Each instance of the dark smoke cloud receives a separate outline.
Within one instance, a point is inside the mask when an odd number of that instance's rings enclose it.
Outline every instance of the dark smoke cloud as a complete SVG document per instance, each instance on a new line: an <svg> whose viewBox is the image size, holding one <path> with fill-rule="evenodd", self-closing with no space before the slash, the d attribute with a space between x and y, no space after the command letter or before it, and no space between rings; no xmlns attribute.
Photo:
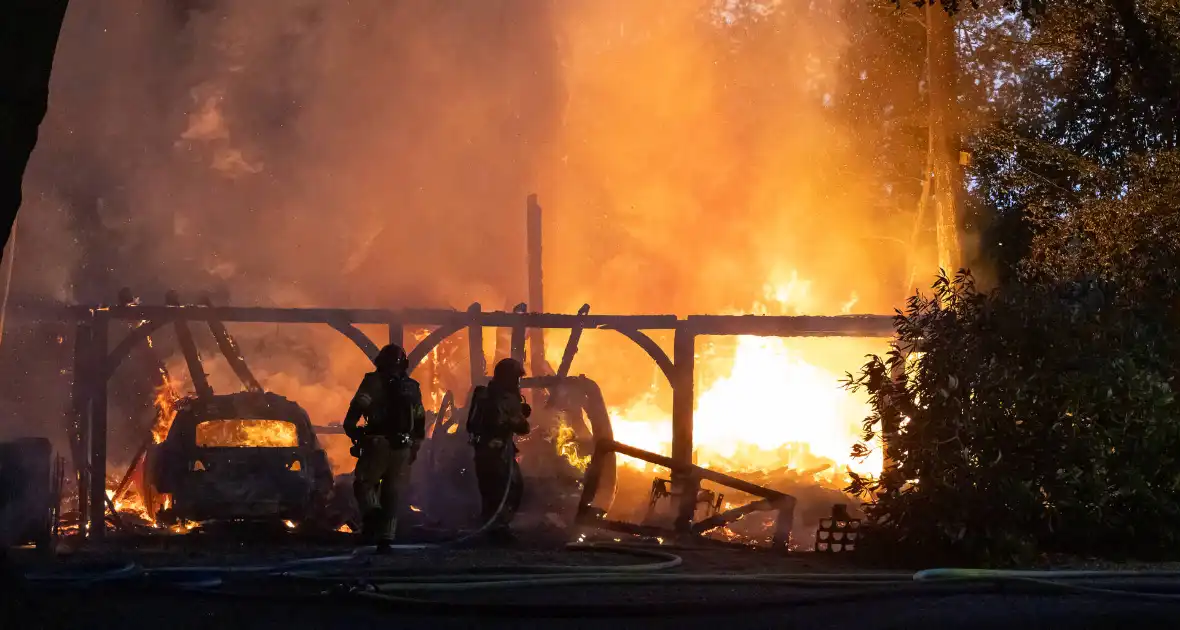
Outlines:
<svg viewBox="0 0 1180 630"><path fill-rule="evenodd" d="M120 286L131 286L152 302L170 287L186 292L214 291L237 304L392 306L402 303L450 305L481 298L499 302L522 281L522 201L534 183L534 161L544 158L561 101L555 39L548 2L312 1L111 3L81 0L70 6L57 59L48 127L26 185L46 199L25 207L34 231L59 237L66 222L84 254L41 262L74 282L67 296L82 301L110 300ZM23 273L20 286L34 292L46 290L47 274Z"/></svg>
<svg viewBox="0 0 1180 630"><path fill-rule="evenodd" d="M120 287L129 286L146 302L159 303L168 288L191 300L208 291L217 302L250 305L384 307L419 305L464 307L477 299L496 309L518 296L524 285L523 214L539 160L548 160L563 100L551 2L437 2L426 0L315 0L236 2L209 0L74 0L69 9L55 62L49 112L27 178L13 294L63 303L113 302ZM267 384L305 403L321 423L337 419L340 403L366 366L364 356L328 331L305 329L298 335L246 328L238 333ZM71 338L68 325L12 321L3 349L10 385L4 395L4 433L59 433L68 412ZM112 383L112 458L136 445L157 369L140 351ZM198 331L212 373L221 371L207 335ZM156 336L162 355L176 357L168 331ZM185 380L182 364L171 359L173 373ZM236 385L221 378L222 392Z"/></svg>
<svg viewBox="0 0 1180 630"><path fill-rule="evenodd" d="M159 303L168 288L191 300L208 290L219 303L242 305L392 307L408 305L500 308L524 299L524 195L537 190L545 207L547 310L571 312L586 301L598 312L733 312L766 302L785 313L888 312L899 280L866 238L909 234L908 226L886 228L871 212L873 166L856 158L855 139L828 105L845 40L838 3L738 2L731 0L249 0L72 0L56 62L49 115L27 178L16 292L68 302L112 301L119 287L130 286L148 303ZM306 405L317 424L337 420L367 362L348 342L329 330L232 327L265 385ZM17 344L4 343L5 371L17 373L4 401L11 418L46 418L56 428L68 395L69 342L55 342L59 331L28 327ZM655 388L664 413L669 391L644 354L610 332L588 334L573 369L598 379L612 407ZM112 458L138 442L131 428L143 425L144 387L156 370L141 356L123 369L129 382L112 403ZM808 359L854 369L865 351L862 343L807 351ZM781 305L774 298L798 273L810 288L808 301ZM209 361L219 391L236 387L222 363ZM167 332L159 343L179 379L185 379Z"/></svg>

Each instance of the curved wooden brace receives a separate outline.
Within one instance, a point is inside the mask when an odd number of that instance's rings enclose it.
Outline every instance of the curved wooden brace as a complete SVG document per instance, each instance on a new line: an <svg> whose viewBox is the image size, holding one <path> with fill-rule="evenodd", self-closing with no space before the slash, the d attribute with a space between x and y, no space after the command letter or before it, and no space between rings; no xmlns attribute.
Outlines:
<svg viewBox="0 0 1180 630"><path fill-rule="evenodd" d="M635 329L615 328L608 328L618 332L634 342L650 356L661 370L670 383L673 383L674 364L663 349L650 337L641 331Z"/></svg>
<svg viewBox="0 0 1180 630"><path fill-rule="evenodd" d="M155 332L173 321L175 317L167 317L147 321L127 334L111 352L105 357L101 379L104 384L127 357L135 346L144 341Z"/></svg>
<svg viewBox="0 0 1180 630"><path fill-rule="evenodd" d="M454 334L466 328L466 325L451 325L447 326L441 326L435 329L414 347L412 351L408 354L408 372L412 372L430 352L434 350L442 341Z"/></svg>
<svg viewBox="0 0 1180 630"><path fill-rule="evenodd" d="M329 321L325 323L342 334L357 345L366 355L371 361L374 360L380 349L378 345L374 342L363 332L350 323Z"/></svg>
<svg viewBox="0 0 1180 630"><path fill-rule="evenodd" d="M427 439L431 439L435 431L443 427L448 425L450 420L454 419L454 413L456 408L454 394L449 390L447 390L440 404L439 410L434 415L434 422L427 429L426 433Z"/></svg>

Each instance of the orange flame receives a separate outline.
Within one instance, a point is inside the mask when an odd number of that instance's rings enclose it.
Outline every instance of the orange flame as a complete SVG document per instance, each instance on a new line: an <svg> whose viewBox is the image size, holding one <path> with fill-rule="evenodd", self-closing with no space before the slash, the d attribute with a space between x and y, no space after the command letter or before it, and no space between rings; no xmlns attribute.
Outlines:
<svg viewBox="0 0 1180 630"><path fill-rule="evenodd" d="M839 486L847 480L847 472L879 472L881 465L880 448L864 461L853 460L850 449L860 436L862 423L869 411L865 398L842 388L841 374L816 364L812 347L821 347L847 354L866 344L864 340L846 339L803 340L769 337L704 339L697 353L698 392L694 417L695 462L706 467L732 471L772 470L785 467L798 471L810 471L816 480ZM649 391L623 406L609 410L616 440L654 452L671 452L671 411L658 403L655 391ZM765 286L765 301L756 302L748 312L755 314L795 314L808 311L810 283L792 273L785 282ZM647 465L622 456L619 461L636 466ZM850 310L857 300L854 294L845 306ZM827 345L814 346L818 340Z"/></svg>
<svg viewBox="0 0 1180 630"><path fill-rule="evenodd" d="M169 379L166 371L161 370L161 383L156 389L154 404L156 411L156 418L152 428L152 441L157 444L162 443L167 436L176 415L176 404L179 398L177 393L178 389Z"/></svg>
<svg viewBox="0 0 1180 630"><path fill-rule="evenodd" d="M221 419L202 422L196 426L196 444L201 447L297 447L299 443L296 425L287 421L266 419Z"/></svg>

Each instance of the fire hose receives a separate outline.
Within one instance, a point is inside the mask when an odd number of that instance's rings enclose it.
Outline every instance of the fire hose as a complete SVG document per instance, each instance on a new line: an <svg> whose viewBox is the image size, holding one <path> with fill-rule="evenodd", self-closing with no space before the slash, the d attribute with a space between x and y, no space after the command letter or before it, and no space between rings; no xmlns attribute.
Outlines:
<svg viewBox="0 0 1180 630"><path fill-rule="evenodd" d="M1180 603L1180 573L1169 571L992 571L937 569L915 573L761 574L752 575L663 573L659 571L679 566L679 558L672 554L628 546L570 545L570 550L608 550L666 559L646 564L609 567L567 565L473 569L454 573L350 574L320 574L320 580L340 586L323 592L326 600L360 600L402 613L502 615L515 618L569 616L596 617L657 616L728 613L749 610L843 603L865 599L950 597L968 595L1022 595L1081 596L1128 599L1171 604ZM421 596L505 590L527 592L537 587L676 586L686 585L770 588L769 596L737 602L695 601L597 604L553 601L542 604L461 599L428 599ZM52 586L89 588L101 583L164 587L207 595L251 599L290 599L290 587L248 592L220 589L221 579L204 568L180 567L149 569L130 564L97 570L26 576L28 582ZM269 572L264 579L283 579L291 576Z"/></svg>

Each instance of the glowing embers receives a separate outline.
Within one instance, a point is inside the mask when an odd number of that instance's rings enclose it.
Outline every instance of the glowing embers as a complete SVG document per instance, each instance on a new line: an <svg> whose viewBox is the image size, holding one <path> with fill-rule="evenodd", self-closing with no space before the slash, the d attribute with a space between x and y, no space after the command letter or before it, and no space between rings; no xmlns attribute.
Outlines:
<svg viewBox="0 0 1180 630"><path fill-rule="evenodd" d="M295 448L299 446L299 439L296 424L282 420L264 419L218 419L203 421L196 426L196 446L203 448L222 448L229 447Z"/></svg>

